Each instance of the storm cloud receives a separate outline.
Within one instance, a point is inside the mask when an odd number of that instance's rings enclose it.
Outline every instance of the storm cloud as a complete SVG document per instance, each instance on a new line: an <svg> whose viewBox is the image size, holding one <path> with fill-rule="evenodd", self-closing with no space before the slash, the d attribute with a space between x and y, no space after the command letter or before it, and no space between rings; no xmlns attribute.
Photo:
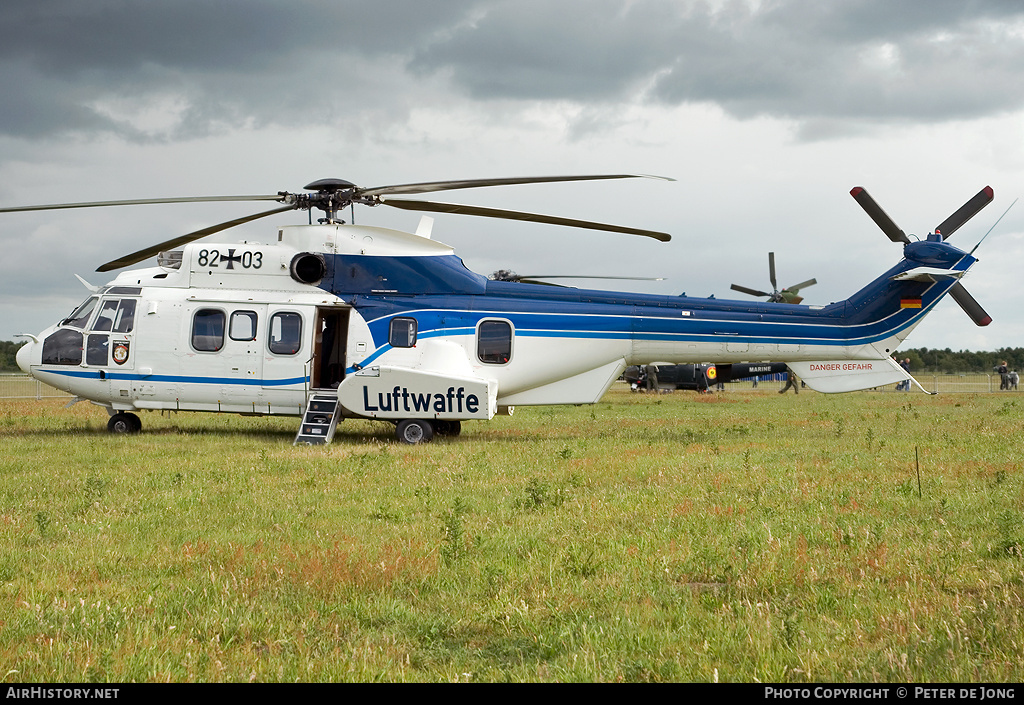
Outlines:
<svg viewBox="0 0 1024 705"><path fill-rule="evenodd" d="M0 22L0 82L5 91L0 133L39 140L58 133L112 133L128 139L180 139L245 125L282 124L332 124L365 117L356 106L372 105L385 119L403 121L414 107L443 105L448 91L476 101L559 101L594 107L654 104L710 103L741 119L767 115L803 121L947 121L1018 109L1024 99L1017 87L1024 64L1024 8L1013 2L963 2L895 3L879 0L824 3L813 0L720 1L636 0L503 0L353 3L321 2L148 2L53 0L9 3Z"/></svg>

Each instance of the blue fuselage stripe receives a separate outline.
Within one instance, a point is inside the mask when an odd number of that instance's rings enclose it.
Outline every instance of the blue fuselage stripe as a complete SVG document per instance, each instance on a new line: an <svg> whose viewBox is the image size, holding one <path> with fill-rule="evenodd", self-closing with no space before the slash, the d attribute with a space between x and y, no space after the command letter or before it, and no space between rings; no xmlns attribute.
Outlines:
<svg viewBox="0 0 1024 705"><path fill-rule="evenodd" d="M278 387L308 383L308 376L280 379L244 379L229 377L207 377L191 375L147 375L96 370L64 369L49 366L38 371L42 373L95 381L106 380L138 381L172 383L219 384L238 386Z"/></svg>

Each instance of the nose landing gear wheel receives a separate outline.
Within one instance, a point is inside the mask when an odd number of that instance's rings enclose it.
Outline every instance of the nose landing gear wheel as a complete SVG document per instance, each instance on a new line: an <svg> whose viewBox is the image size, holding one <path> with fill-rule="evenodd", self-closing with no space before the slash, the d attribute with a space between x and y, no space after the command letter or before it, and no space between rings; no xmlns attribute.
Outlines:
<svg viewBox="0 0 1024 705"><path fill-rule="evenodd" d="M107 427L109 433L126 434L134 434L140 432L142 427L141 421L137 415L131 413L119 412L110 417Z"/></svg>
<svg viewBox="0 0 1024 705"><path fill-rule="evenodd" d="M396 427L396 435L399 441L408 444L414 444L427 443L432 440L434 433L433 427L429 421L421 419L408 419L399 422Z"/></svg>

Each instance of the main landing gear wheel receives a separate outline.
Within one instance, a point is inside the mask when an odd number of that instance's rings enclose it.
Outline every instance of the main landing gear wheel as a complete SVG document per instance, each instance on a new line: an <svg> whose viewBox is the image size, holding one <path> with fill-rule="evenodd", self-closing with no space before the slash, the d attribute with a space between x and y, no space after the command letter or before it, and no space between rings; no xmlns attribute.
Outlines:
<svg viewBox="0 0 1024 705"><path fill-rule="evenodd" d="M461 422L458 420L436 420L434 423L434 428L435 432L438 436L451 437L456 437L460 435L461 431Z"/></svg>
<svg viewBox="0 0 1024 705"><path fill-rule="evenodd" d="M398 423L396 427L396 435L399 441L408 444L414 444L427 443L432 440L434 433L434 429L430 421L422 419L406 419Z"/></svg>
<svg viewBox="0 0 1024 705"><path fill-rule="evenodd" d="M119 412L110 417L107 427L108 432L122 434L134 434L140 432L142 427L141 421L137 415L131 413Z"/></svg>

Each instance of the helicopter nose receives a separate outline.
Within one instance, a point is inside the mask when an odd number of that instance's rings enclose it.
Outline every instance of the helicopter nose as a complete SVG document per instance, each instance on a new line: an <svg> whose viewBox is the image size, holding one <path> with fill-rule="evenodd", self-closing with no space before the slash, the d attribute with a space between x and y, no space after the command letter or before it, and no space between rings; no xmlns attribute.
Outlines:
<svg viewBox="0 0 1024 705"><path fill-rule="evenodd" d="M37 343L31 339L17 351L16 360L18 367L28 375L30 372L30 368L34 355L34 350Z"/></svg>

